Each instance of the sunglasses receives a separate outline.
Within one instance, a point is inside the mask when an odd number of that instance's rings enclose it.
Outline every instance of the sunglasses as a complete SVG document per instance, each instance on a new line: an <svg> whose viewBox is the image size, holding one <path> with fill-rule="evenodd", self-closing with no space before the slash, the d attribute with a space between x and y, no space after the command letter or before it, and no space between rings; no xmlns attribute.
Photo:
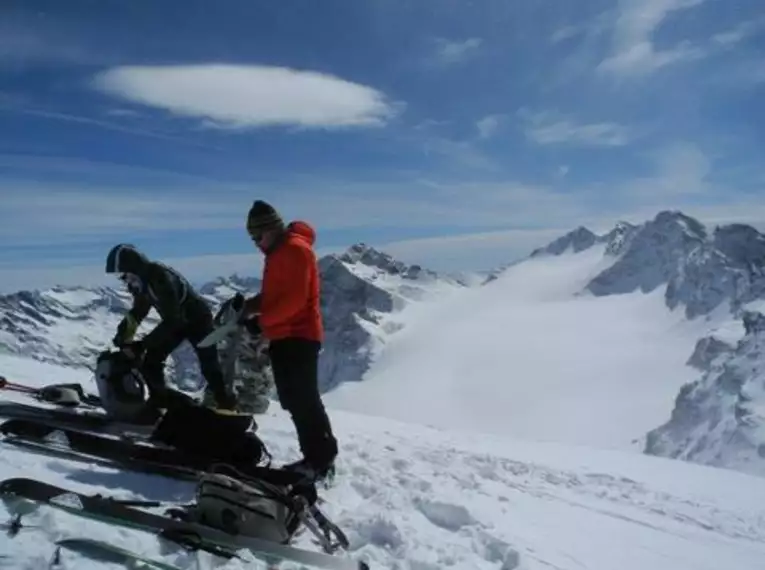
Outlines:
<svg viewBox="0 0 765 570"><path fill-rule="evenodd" d="M129 273L121 273L118 278L130 288L137 289L141 289L142 284L141 280L137 275Z"/></svg>
<svg viewBox="0 0 765 570"><path fill-rule="evenodd" d="M260 243L264 238L266 233L265 231L261 231L253 230L252 231L248 230L249 235L252 241L256 243Z"/></svg>

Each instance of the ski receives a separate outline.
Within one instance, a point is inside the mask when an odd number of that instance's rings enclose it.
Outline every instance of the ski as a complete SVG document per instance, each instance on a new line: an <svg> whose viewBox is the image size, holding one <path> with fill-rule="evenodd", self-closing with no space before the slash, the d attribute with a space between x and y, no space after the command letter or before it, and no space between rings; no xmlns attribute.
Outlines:
<svg viewBox="0 0 765 570"><path fill-rule="evenodd" d="M97 561L120 564L128 568L141 567L151 570L181 570L180 567L164 562L148 558L106 542L85 538L66 538L55 541L56 548L51 565L59 565L61 557L60 549L64 548L78 553L86 557Z"/></svg>
<svg viewBox="0 0 765 570"><path fill-rule="evenodd" d="M67 383L51 384L40 387L36 387L8 380L6 376L0 375L0 390L5 390L17 392L31 397L37 400L56 404L60 406L69 408L81 406L92 409L96 409L101 407L100 397L85 391L81 384L77 383Z"/></svg>
<svg viewBox="0 0 765 570"><path fill-rule="evenodd" d="M29 452L61 459L80 462L115 469L125 468L133 471L187 481L197 481L201 473L195 470L163 464L155 464L145 461L107 459L69 449L64 446L52 445L47 443L11 437L6 439L2 442Z"/></svg>
<svg viewBox="0 0 765 570"><path fill-rule="evenodd" d="M242 535L233 535L217 529L192 522L174 519L129 506L118 500L98 495L86 495L51 484L27 478L13 478L0 481L0 496L29 500L54 507L73 514L121 526L149 532L167 540L194 548L207 550L224 557L235 557L238 550L245 549L271 564L283 562L298 563L331 570L368 570L368 565L363 562L320 552L315 552Z"/></svg>

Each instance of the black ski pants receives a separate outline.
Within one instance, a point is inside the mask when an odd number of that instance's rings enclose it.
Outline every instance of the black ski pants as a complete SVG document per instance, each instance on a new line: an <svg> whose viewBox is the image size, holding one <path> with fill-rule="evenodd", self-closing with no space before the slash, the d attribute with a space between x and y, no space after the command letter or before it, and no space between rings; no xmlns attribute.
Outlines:
<svg viewBox="0 0 765 570"><path fill-rule="evenodd" d="M227 407L234 405L227 391L218 355L216 345L202 348L198 347L197 343L207 336L213 329L212 314L201 312L196 318L183 329L171 328L165 321L156 326L162 329L158 334L159 342L146 351L141 369L147 384L151 398L161 402L167 393L168 388L165 381L164 370L165 362L169 355L185 340L189 340L195 350L202 374L213 393L218 404Z"/></svg>
<svg viewBox="0 0 765 570"><path fill-rule="evenodd" d="M299 338L288 338L269 341L269 355L278 396L282 408L290 413L296 430L301 451L304 457L314 468L325 469L331 465L338 453L338 448L329 419L320 396L318 384L318 360L321 344L315 341Z"/></svg>

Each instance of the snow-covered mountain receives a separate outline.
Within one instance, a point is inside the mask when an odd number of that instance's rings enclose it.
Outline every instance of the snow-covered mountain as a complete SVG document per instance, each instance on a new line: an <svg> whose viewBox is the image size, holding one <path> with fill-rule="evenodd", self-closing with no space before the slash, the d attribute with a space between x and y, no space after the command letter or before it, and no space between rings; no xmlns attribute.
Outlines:
<svg viewBox="0 0 765 570"><path fill-rule="evenodd" d="M720 226L711 231L698 221L679 212L664 211L658 214L654 219L639 226L628 226L610 238L607 253L617 258L614 263L591 281L587 289L595 295L619 294L637 290L648 292L666 284L665 296L668 308L682 306L688 318L706 315L719 308L735 311L746 303L763 296L765 292L765 275L762 270L765 259L765 236L752 227L740 224Z"/></svg>
<svg viewBox="0 0 765 570"><path fill-rule="evenodd" d="M697 372L684 364L705 327L667 310L661 294L634 293L604 297L578 295L592 279L613 263L602 244L568 255L537 256L512 266L483 286L460 290L434 303L416 305L400 315L407 325L389 341L360 383L346 383L325 396L327 403L335 408L436 426L523 438L635 450L633 442L664 421L672 409L673 398L684 382L693 380Z"/></svg>
<svg viewBox="0 0 765 570"><path fill-rule="evenodd" d="M591 237L582 227L573 235L584 236L577 240L565 236L541 251L550 255L580 250L575 244L606 244L604 257L613 261L586 284L585 290L600 298L640 292L661 292L668 309L680 309L687 319L707 324L696 330L705 331L689 355L686 366L702 373L701 377L685 383L676 396L674 408L668 419L645 436L645 453L728 467L765 476L765 346L762 339L765 321L759 312L765 305L765 236L751 226L736 224L720 226L711 230L698 221L680 212L665 211L642 225L620 224L608 235ZM744 335L730 334L736 323Z"/></svg>
<svg viewBox="0 0 765 570"><path fill-rule="evenodd" d="M428 270L416 265L407 265L365 244L356 244L343 253L325 256L318 261L322 278L321 298L326 338L320 364L320 381L324 392L346 382L359 381L386 344L388 339L403 326L399 316L402 310L414 302L426 301L467 286L463 281Z"/></svg>
<svg viewBox="0 0 765 570"><path fill-rule="evenodd" d="M401 326L395 321L396 313L412 302L424 300L445 291L466 287L462 281L414 266L408 266L364 244L357 244L340 254L326 256L319 260L322 277L322 310L325 320L326 338L320 373L321 389L328 390L342 382L358 380L386 338ZM108 348L119 321L129 306L130 296L121 288L57 288L41 291L24 291L0 297L0 351L31 356L42 361L76 367L93 368L98 352ZM198 289L216 312L221 303L237 292L252 295L260 289L260 279L234 275L199 285ZM199 377L199 370L191 346L183 342L170 359L168 373L184 388L196 387ZM156 314L152 311L139 332L148 330L157 323Z"/></svg>

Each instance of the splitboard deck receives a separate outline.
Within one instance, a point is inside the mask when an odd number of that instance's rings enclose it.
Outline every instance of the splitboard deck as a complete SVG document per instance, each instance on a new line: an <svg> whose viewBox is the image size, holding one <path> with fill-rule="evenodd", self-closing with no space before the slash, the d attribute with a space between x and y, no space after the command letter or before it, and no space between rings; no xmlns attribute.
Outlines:
<svg viewBox="0 0 765 570"><path fill-rule="evenodd" d="M333 570L369 570L367 563L339 556L316 552L245 536L229 534L221 530L191 522L178 520L125 505L114 499L97 495L87 495L37 480L26 478L13 478L0 481L0 495L6 499L24 499L54 507L74 514L108 523L150 532L171 541L211 551L218 555L226 557L238 557L237 551L243 549L249 550L258 558L263 559L272 564L283 562L301 563L312 567Z"/></svg>
<svg viewBox="0 0 765 570"><path fill-rule="evenodd" d="M168 446L151 443L145 438L126 439L114 437L52 425L34 420L13 419L0 423L0 434L5 436L4 442L44 454L81 461L89 461L111 466L120 465L138 471L155 473L186 480L197 480L201 474L219 462L213 459L190 455ZM239 472L240 476L267 481L278 485L285 484L296 486L309 485L298 473L253 463L231 465Z"/></svg>
<svg viewBox="0 0 765 570"><path fill-rule="evenodd" d="M14 444L18 442L29 443L28 447L42 447L47 449L76 452L86 459L90 456L136 468L147 468L152 471L160 471L168 475L183 478L195 478L218 461L211 458L191 455L169 446L149 441L146 437L137 436L128 438L98 434L27 419L11 419L0 424L0 432L6 437L8 442ZM240 465L236 467L247 474L259 474L263 468L255 465Z"/></svg>

